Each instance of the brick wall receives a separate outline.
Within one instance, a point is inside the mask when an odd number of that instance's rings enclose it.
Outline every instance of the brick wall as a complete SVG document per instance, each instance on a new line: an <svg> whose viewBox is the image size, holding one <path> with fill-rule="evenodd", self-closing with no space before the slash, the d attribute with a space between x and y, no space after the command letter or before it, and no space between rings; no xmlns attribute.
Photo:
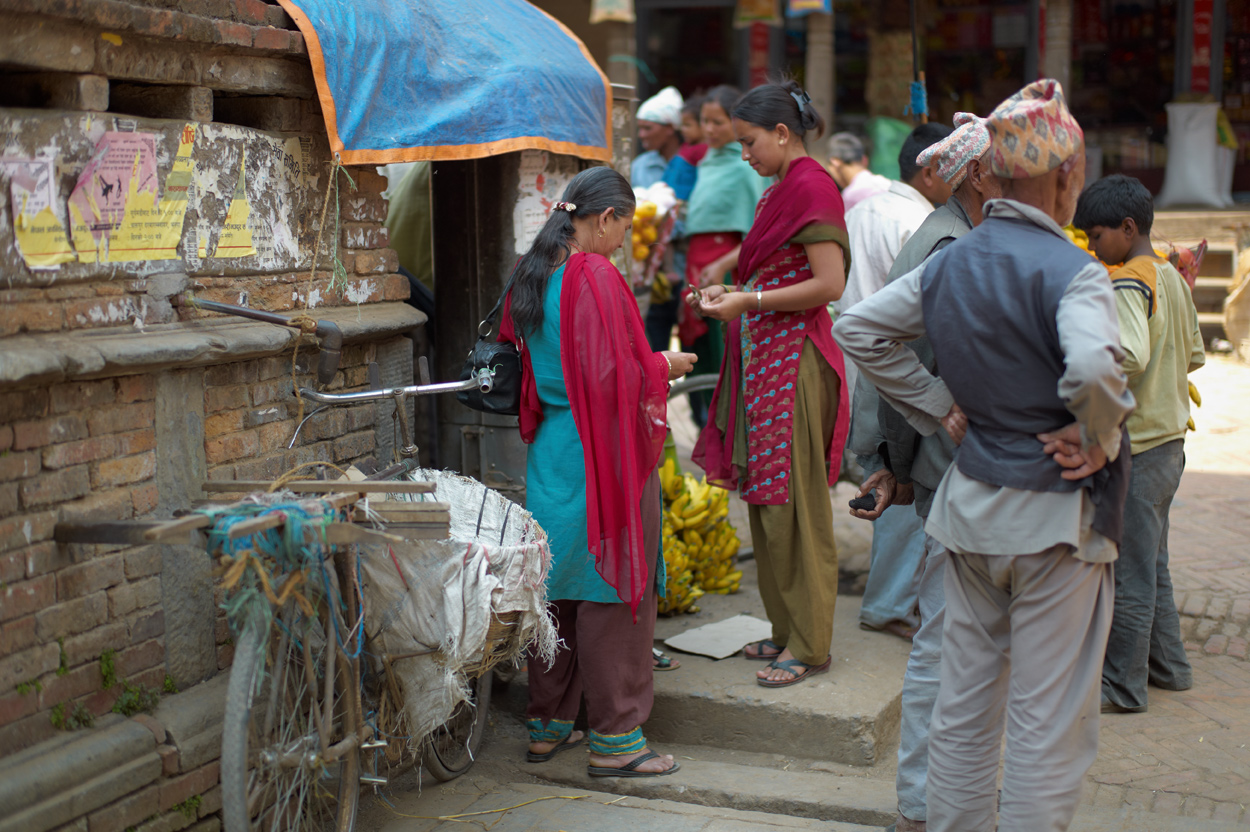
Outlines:
<svg viewBox="0 0 1250 832"><path fill-rule="evenodd" d="M162 693L168 681L185 687L230 666L234 647L211 580L207 555L167 547L56 542L57 524L162 518L205 494L172 498L165 482L172 465L191 478L269 480L304 462L366 463L389 453L390 405L332 408L309 419L290 449L299 409L292 395L292 346L273 347L251 322L201 311L196 298L285 313L331 314L341 306L340 321L354 322L331 391L364 389L370 361L405 352L394 324L369 324L368 310L402 309L409 292L384 228L386 179L363 169L339 178L337 238L321 240L316 277L309 276L330 157L303 38L275 2L255 0L12 0L0 12L0 130L22 143L21 154L56 153L55 198L64 202L94 147L97 128L155 132L162 189L183 123L196 127L196 195L191 198L178 259L155 263L68 263L50 271L30 270L15 246L8 180L0 177L0 476L0 758L36 753L84 713L98 718L89 735L118 724L111 710L127 684ZM62 828L96 832L217 829L220 794L213 742L190 752L155 719L133 716L151 730L160 765ZM285 221L298 249L231 259L204 255L204 228L219 229L244 157L249 181L272 182L284 172L254 167L297 138L302 170L281 198L252 190L252 217ZM178 599L184 566L202 570L205 590L196 607L208 646L207 664L185 679L178 661L188 613ZM169 446L169 383L178 374L197 431L188 446ZM152 338L206 333L204 355L144 347ZM301 338L294 381L313 387L318 354L312 337ZM238 328L252 327L249 343L230 346ZM103 342L126 344L126 350L96 353ZM378 312L389 320L413 313ZM332 279L335 254L343 269Z"/></svg>
<svg viewBox="0 0 1250 832"><path fill-rule="evenodd" d="M53 530L58 519L120 520L150 515L156 505L156 462L153 417L154 384L150 375L66 384L0 395L0 528L0 655L0 754L30 745L54 734L49 712L59 704L70 713L78 702L97 715L110 711L120 690L103 690L99 659L105 650L114 650L117 675L160 691L165 678L164 625L160 581L161 558L155 546L128 548L53 542ZM30 689L24 694L15 691L20 684Z"/></svg>

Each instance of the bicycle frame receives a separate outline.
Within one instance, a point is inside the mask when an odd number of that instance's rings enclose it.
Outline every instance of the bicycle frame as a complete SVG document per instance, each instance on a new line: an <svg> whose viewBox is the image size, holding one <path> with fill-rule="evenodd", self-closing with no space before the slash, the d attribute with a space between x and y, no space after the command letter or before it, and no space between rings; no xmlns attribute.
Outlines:
<svg viewBox="0 0 1250 832"><path fill-rule="evenodd" d="M394 417L399 423L402 445L398 450L398 455L405 459L415 458L418 452L405 416L407 400L417 396L454 393L476 389L483 393L488 393L493 389L495 370L483 368L471 374L470 378L460 381L398 387L339 394L322 393L308 388L299 388L299 396L308 399L321 405L306 416L296 429L288 447L293 447L302 428L307 421L327 407L357 404L373 401L393 400L396 406Z"/></svg>

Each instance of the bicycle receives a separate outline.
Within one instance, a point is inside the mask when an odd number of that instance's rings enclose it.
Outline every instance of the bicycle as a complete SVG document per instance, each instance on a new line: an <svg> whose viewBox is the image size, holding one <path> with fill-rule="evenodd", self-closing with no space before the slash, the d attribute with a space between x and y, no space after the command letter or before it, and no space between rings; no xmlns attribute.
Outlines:
<svg viewBox="0 0 1250 832"><path fill-rule="evenodd" d="M356 541L372 539L388 542L388 536L339 522L355 505L358 491L421 491L418 482L381 486L381 482L416 469L416 449L405 417L408 398L477 388L487 393L493 383L488 370L465 381L333 394L302 390L299 394L323 406L301 421L296 433L323 407L393 399L402 442L397 449L400 461L366 480L372 485L335 481L314 489L309 481L293 485L302 490L342 491L327 497L256 507L252 516L216 524L210 535L211 548L229 557L231 587L247 586L231 601L235 654L228 685L223 731L221 767L223 821L226 832L312 828L349 832L354 828L361 786L386 784L377 771L363 771L361 752L389 747L395 735L377 726L377 713L385 697L398 697L398 689L385 673L366 672L367 651ZM489 706L490 671L473 680L470 702L461 705L449 721L421 743L421 757L431 775L449 781L469 768L479 747ZM209 525L200 514L167 525L183 530ZM408 656L381 656L384 666ZM244 484L211 484L216 491ZM401 699L390 703L393 713L403 709Z"/></svg>

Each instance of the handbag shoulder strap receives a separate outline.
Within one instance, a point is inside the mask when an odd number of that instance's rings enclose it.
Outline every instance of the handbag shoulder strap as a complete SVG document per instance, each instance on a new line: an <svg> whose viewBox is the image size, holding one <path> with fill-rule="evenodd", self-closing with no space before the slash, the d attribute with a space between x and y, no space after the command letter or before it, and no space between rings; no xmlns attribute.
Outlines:
<svg viewBox="0 0 1250 832"><path fill-rule="evenodd" d="M488 337L494 330L494 321L514 283L521 258L518 258L508 280L495 304L479 325L479 337Z"/></svg>

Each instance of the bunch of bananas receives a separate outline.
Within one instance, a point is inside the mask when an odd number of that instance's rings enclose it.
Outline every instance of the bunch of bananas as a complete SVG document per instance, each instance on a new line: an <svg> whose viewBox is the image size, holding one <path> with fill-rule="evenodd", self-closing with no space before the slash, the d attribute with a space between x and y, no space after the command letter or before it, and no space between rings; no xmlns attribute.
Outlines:
<svg viewBox="0 0 1250 832"><path fill-rule="evenodd" d="M726 520L728 513L728 491L678 472L675 461L669 456L659 468L664 497L663 551L668 572L666 595L660 602L660 613L698 612L695 601L705 593L730 594L739 590L742 572L733 568L740 543L735 530Z"/></svg>
<svg viewBox="0 0 1250 832"><path fill-rule="evenodd" d="M1201 407L1202 403L1202 398L1197 388L1192 381L1188 381L1188 387L1189 397L1197 407ZM1196 431L1196 425L1191 414L1188 420L1187 425L1188 430L1192 431Z"/></svg>
<svg viewBox="0 0 1250 832"><path fill-rule="evenodd" d="M631 236L633 259L640 262L645 262L650 254L650 247L657 241L659 233L657 224L658 218L658 206L652 201L643 201L637 205L633 220L633 228Z"/></svg>
<svg viewBox="0 0 1250 832"><path fill-rule="evenodd" d="M656 305L666 303L672 299L672 284L664 273L657 271L651 286L651 304Z"/></svg>

